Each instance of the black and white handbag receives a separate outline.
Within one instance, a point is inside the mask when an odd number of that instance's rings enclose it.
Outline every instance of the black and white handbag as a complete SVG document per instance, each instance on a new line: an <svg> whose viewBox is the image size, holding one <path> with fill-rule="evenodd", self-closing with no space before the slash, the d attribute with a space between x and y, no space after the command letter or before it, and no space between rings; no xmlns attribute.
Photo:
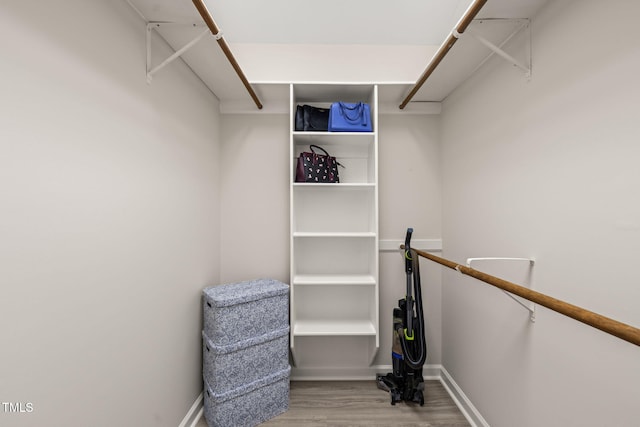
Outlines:
<svg viewBox="0 0 640 427"><path fill-rule="evenodd" d="M316 145L310 145L310 152L302 152L298 158L297 163L295 182L325 183L339 183L338 166L342 166L334 157L330 156L326 150ZM315 149L320 150L323 154L316 153Z"/></svg>

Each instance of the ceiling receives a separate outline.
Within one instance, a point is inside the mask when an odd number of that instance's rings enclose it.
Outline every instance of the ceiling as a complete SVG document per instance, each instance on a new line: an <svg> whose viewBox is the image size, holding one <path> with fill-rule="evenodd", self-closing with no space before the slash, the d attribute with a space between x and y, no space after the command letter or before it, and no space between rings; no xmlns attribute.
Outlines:
<svg viewBox="0 0 640 427"><path fill-rule="evenodd" d="M231 48L235 44L336 45L404 45L441 46L473 0L396 0L392 2L376 0L325 0L321 2L304 0L205 0L208 9ZM249 99L247 92L224 57L213 37L204 37L180 57L221 101L228 104ZM164 22L196 25L159 25L155 29L175 51L191 41L205 29L203 21L191 0L127 0L146 22ZM491 51L476 41L467 42L465 35L453 48L427 82L416 95L412 101L441 101L490 55ZM547 0L488 0L472 25L482 30L483 37L498 45L513 32L514 24L489 18L532 18ZM274 98L288 98L288 89L258 86L256 90L261 97ZM390 97L402 99L411 88L412 84L404 84L384 92Z"/></svg>
<svg viewBox="0 0 640 427"><path fill-rule="evenodd" d="M459 18L464 12L470 0L449 0L427 1L406 0L382 1L360 0L325 0L321 2L305 0L274 0L216 1L208 0L206 3L210 11L224 27L230 42L247 43L262 42L266 43L335 44L440 44ZM247 10L252 12L247 20Z"/></svg>
<svg viewBox="0 0 640 427"><path fill-rule="evenodd" d="M321 2L304 0L205 0L205 4L224 34L229 43L337 44L440 44L466 10L471 0L396 0L392 2L375 0L325 0ZM173 20L190 22L200 20L200 16L190 0L131 0L149 21Z"/></svg>

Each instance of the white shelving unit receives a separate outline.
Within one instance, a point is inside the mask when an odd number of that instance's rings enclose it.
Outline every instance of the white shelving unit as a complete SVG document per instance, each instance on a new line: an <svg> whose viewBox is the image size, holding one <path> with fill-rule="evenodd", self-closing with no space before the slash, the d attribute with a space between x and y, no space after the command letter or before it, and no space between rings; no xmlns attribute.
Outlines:
<svg viewBox="0 0 640 427"><path fill-rule="evenodd" d="M313 84L290 84L290 153L291 157L290 180L290 192L291 338L290 343L295 366L308 371L339 372L350 367L366 369L373 359L379 347L378 254L378 137L377 126L378 86L373 84ZM294 130L296 105L307 104L326 108L336 101L369 103L374 132L306 132ZM296 162L301 152L308 151L311 144L323 147L344 166L339 168L340 182L335 184L295 183Z"/></svg>

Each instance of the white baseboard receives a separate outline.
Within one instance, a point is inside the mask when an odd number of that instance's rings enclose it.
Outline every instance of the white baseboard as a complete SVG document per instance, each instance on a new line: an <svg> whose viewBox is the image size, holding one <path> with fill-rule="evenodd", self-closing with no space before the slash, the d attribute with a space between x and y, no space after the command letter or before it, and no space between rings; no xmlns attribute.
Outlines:
<svg viewBox="0 0 640 427"><path fill-rule="evenodd" d="M472 427L491 427L442 365L424 365L423 370L423 379L428 380L439 380ZM321 368L312 368L308 369L292 368L291 375L291 380L298 381L313 381L320 380L324 381L341 380L374 380L377 373L386 373L392 370L392 365L377 365L355 371L351 369ZM201 393L196 400L178 427L196 427L203 414L203 394Z"/></svg>
<svg viewBox="0 0 640 427"><path fill-rule="evenodd" d="M351 368L308 368L292 367L291 376L291 380L296 381L358 381L375 380L378 373L385 374L392 371L392 365L376 365L368 367L355 369ZM425 365L423 368L423 377L426 379L440 379L440 365Z"/></svg>
<svg viewBox="0 0 640 427"><path fill-rule="evenodd" d="M441 366L441 373L440 380L443 385L458 407L470 424L474 427L491 427L487 422L446 370L445 368Z"/></svg>
<svg viewBox="0 0 640 427"><path fill-rule="evenodd" d="M195 427L198 423L204 412L203 405L203 393L200 394L187 413L178 427Z"/></svg>
<svg viewBox="0 0 640 427"><path fill-rule="evenodd" d="M328 367L312 368L292 367L291 376L291 381L358 381L375 380L377 373L387 372L391 370L391 366L378 365L362 368L344 368Z"/></svg>

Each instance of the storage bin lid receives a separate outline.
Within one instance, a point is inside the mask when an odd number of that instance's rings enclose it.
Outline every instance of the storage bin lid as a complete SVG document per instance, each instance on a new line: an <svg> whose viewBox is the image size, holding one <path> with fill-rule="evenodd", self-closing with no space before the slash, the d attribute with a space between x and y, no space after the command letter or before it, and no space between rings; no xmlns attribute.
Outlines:
<svg viewBox="0 0 640 427"><path fill-rule="evenodd" d="M246 348L259 345L288 335L289 331L288 325L287 327L277 330L258 336L230 344L224 345L216 345L207 335L203 330L202 334L204 341L204 345L207 345L207 350L212 352L215 354L227 354L246 349Z"/></svg>
<svg viewBox="0 0 640 427"><path fill-rule="evenodd" d="M254 280L208 287L203 290L204 297L216 307L224 307L276 296L287 294L289 289L288 285L273 279L258 279Z"/></svg>
<svg viewBox="0 0 640 427"><path fill-rule="evenodd" d="M220 394L214 393L207 381L203 379L205 391L214 402L221 403L241 396L263 387L264 387L279 381L285 380L289 381L290 372L292 367L288 366L285 370L279 371L253 382L249 383L237 388Z"/></svg>

